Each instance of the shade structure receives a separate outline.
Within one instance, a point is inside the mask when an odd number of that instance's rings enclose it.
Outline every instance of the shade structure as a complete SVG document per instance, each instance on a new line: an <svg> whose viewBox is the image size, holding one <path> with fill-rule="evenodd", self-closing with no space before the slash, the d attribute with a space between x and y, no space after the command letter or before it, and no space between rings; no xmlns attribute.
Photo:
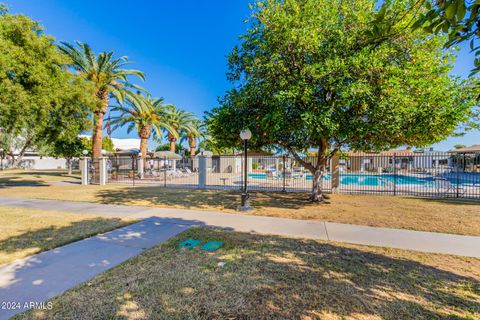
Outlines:
<svg viewBox="0 0 480 320"><path fill-rule="evenodd" d="M159 151L155 152L154 156L160 158L170 160L181 160L182 158L181 156L173 152L169 151Z"/></svg>

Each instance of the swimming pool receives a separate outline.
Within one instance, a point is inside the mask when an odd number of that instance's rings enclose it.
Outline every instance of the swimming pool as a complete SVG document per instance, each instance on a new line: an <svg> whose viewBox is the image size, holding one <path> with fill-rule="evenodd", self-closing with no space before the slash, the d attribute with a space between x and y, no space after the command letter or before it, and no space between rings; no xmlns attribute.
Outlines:
<svg viewBox="0 0 480 320"><path fill-rule="evenodd" d="M383 174L340 174L340 184L350 186L384 186L393 183L400 185L431 186L434 180L433 177L420 177L403 175ZM260 179L264 180L268 177L263 173L254 173L247 175L253 179ZM324 177L325 182L331 180L331 174L327 174ZM306 175L303 180L312 181L312 175ZM302 180L302 178L297 179Z"/></svg>

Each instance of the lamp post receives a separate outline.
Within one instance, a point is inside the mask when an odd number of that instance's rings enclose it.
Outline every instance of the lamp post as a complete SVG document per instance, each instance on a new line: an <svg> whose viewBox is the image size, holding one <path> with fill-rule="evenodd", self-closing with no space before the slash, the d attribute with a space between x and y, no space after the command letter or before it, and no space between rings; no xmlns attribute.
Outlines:
<svg viewBox="0 0 480 320"><path fill-rule="evenodd" d="M253 209L250 205L250 197L248 193L247 183L248 175L248 158L247 154L248 150L248 140L250 140L252 136L252 134L250 130L249 129L245 129L240 132L240 137L244 142L244 183L243 190L241 198L241 206L237 209L241 211L246 211L253 210Z"/></svg>

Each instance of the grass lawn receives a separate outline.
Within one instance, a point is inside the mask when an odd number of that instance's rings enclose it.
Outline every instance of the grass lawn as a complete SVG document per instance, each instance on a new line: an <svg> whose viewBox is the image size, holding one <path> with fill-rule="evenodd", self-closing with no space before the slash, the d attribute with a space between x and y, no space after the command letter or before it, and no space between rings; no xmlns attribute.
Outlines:
<svg viewBox="0 0 480 320"><path fill-rule="evenodd" d="M480 236L480 202L463 200L417 198L365 195L332 195L331 204L325 205L314 205L308 202L308 194L288 193L252 192L252 204L257 209L246 214L303 219L308 219L373 226ZM92 202L110 204L136 205L222 211L230 213L239 213L234 210L240 201L240 193L214 190L176 189L167 189L159 187L133 187L111 185L103 186L82 186L70 183L59 185L48 180L49 176L43 176L42 186L29 186L9 185L0 188L0 196L7 196ZM23 175L22 179L32 180L29 175Z"/></svg>
<svg viewBox="0 0 480 320"><path fill-rule="evenodd" d="M27 312L17 318L24 319L265 319L467 319L480 319L480 260L445 255L427 254L391 249L350 245L310 240L291 239L273 236L264 236L200 228L191 229L162 245L155 247L82 285L54 299L52 310ZM225 241L225 246L213 254L194 249L180 249L175 244L187 238ZM218 262L227 262L223 267L218 266Z"/></svg>
<svg viewBox="0 0 480 320"><path fill-rule="evenodd" d="M8 263L16 259L23 258L39 252L45 251L78 240L103 232L109 231L133 222L133 220L124 220L117 218L100 218L92 215L82 214L65 213L56 211L47 211L6 207L0 206L0 264Z"/></svg>

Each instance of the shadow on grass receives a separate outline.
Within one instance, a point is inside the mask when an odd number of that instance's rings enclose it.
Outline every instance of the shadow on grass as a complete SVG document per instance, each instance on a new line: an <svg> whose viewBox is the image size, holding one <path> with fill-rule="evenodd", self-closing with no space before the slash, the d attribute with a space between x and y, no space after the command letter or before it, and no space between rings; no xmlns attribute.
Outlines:
<svg viewBox="0 0 480 320"><path fill-rule="evenodd" d="M40 252L48 250L82 239L104 232L110 231L129 223L117 218L97 218L73 222L67 226L58 227L54 226L45 227L37 230L29 231L23 233L6 239L0 240L0 253L9 254L24 250L32 249L36 252Z"/></svg>
<svg viewBox="0 0 480 320"><path fill-rule="evenodd" d="M220 208L235 209L240 203L241 191L209 190L169 188L169 189L158 187L147 187L143 186L139 187L122 189L109 189L99 191L97 195L101 203L108 204L122 204L143 203L158 206L168 206L166 207L179 206L189 208ZM293 209L298 209L316 205L308 201L309 194L293 193L250 192L251 196L252 205L257 208L266 207Z"/></svg>
<svg viewBox="0 0 480 320"><path fill-rule="evenodd" d="M29 186L27 187L36 186L49 186L49 184L45 181L39 180L23 179L19 177L13 176L9 177L0 177L0 188L5 187L16 187Z"/></svg>
<svg viewBox="0 0 480 320"><path fill-rule="evenodd" d="M219 283L227 281L231 271L242 270L235 281L255 284L244 297L250 307L247 314L242 314L240 309L236 316L247 317L254 315L260 318L290 318L315 317L319 311L328 319L329 314L345 317L361 317L362 314L371 316L376 315L388 319L471 319L465 314L480 316L480 278L470 275L462 275L408 259L408 251L405 256L396 257L370 251L366 248L345 246L311 240L300 240L274 236L249 235L238 233L231 234L215 230L210 230L205 233L208 239L224 239L233 251L238 246L243 246L247 249L245 254L233 261L231 266L220 276ZM475 262L470 265L474 271L476 266L480 268L480 261L473 259L467 259ZM210 269L212 278L217 278L218 270ZM445 264L454 270L456 266ZM445 257L454 261L456 257ZM223 316L234 316L227 312ZM246 260L250 266L245 269ZM210 312L207 317L216 315ZM236 285L231 281L232 289Z"/></svg>
<svg viewBox="0 0 480 320"><path fill-rule="evenodd" d="M462 198L430 198L414 197L410 197L417 200L425 201L423 202L438 203L448 205L476 205L476 206L480 205L480 198L476 199Z"/></svg>
<svg viewBox="0 0 480 320"><path fill-rule="evenodd" d="M0 176L0 187L27 187L44 186L48 186L54 183L59 182L66 183L79 184L82 177L75 175L69 175L65 172L51 171L22 171L20 172L5 172L4 176ZM48 179L51 177L56 177L59 179Z"/></svg>
<svg viewBox="0 0 480 320"><path fill-rule="evenodd" d="M471 273L462 271L462 267L469 266L473 269L480 264L477 260L442 256L432 257L454 272L420 262L428 259L413 253L382 253L380 249L345 246L322 242L194 228L184 233L166 245L154 248L53 301L54 309L50 312L61 318L102 319L106 318L127 319L137 318L145 319L333 319L348 318L363 319L476 319L480 312L480 281ZM225 246L215 253L206 253L196 249L182 250L175 245L185 238L224 241ZM218 261L226 261L224 268L217 267ZM36 319L48 319L49 311ZM416 256L416 261L408 256Z"/></svg>
<svg viewBox="0 0 480 320"><path fill-rule="evenodd" d="M24 171L26 172L21 172L17 175L33 176L38 178L42 178L43 176L56 177L70 178L73 179L81 180L81 176L72 174L73 175L70 175L66 172L45 171L44 171Z"/></svg>

